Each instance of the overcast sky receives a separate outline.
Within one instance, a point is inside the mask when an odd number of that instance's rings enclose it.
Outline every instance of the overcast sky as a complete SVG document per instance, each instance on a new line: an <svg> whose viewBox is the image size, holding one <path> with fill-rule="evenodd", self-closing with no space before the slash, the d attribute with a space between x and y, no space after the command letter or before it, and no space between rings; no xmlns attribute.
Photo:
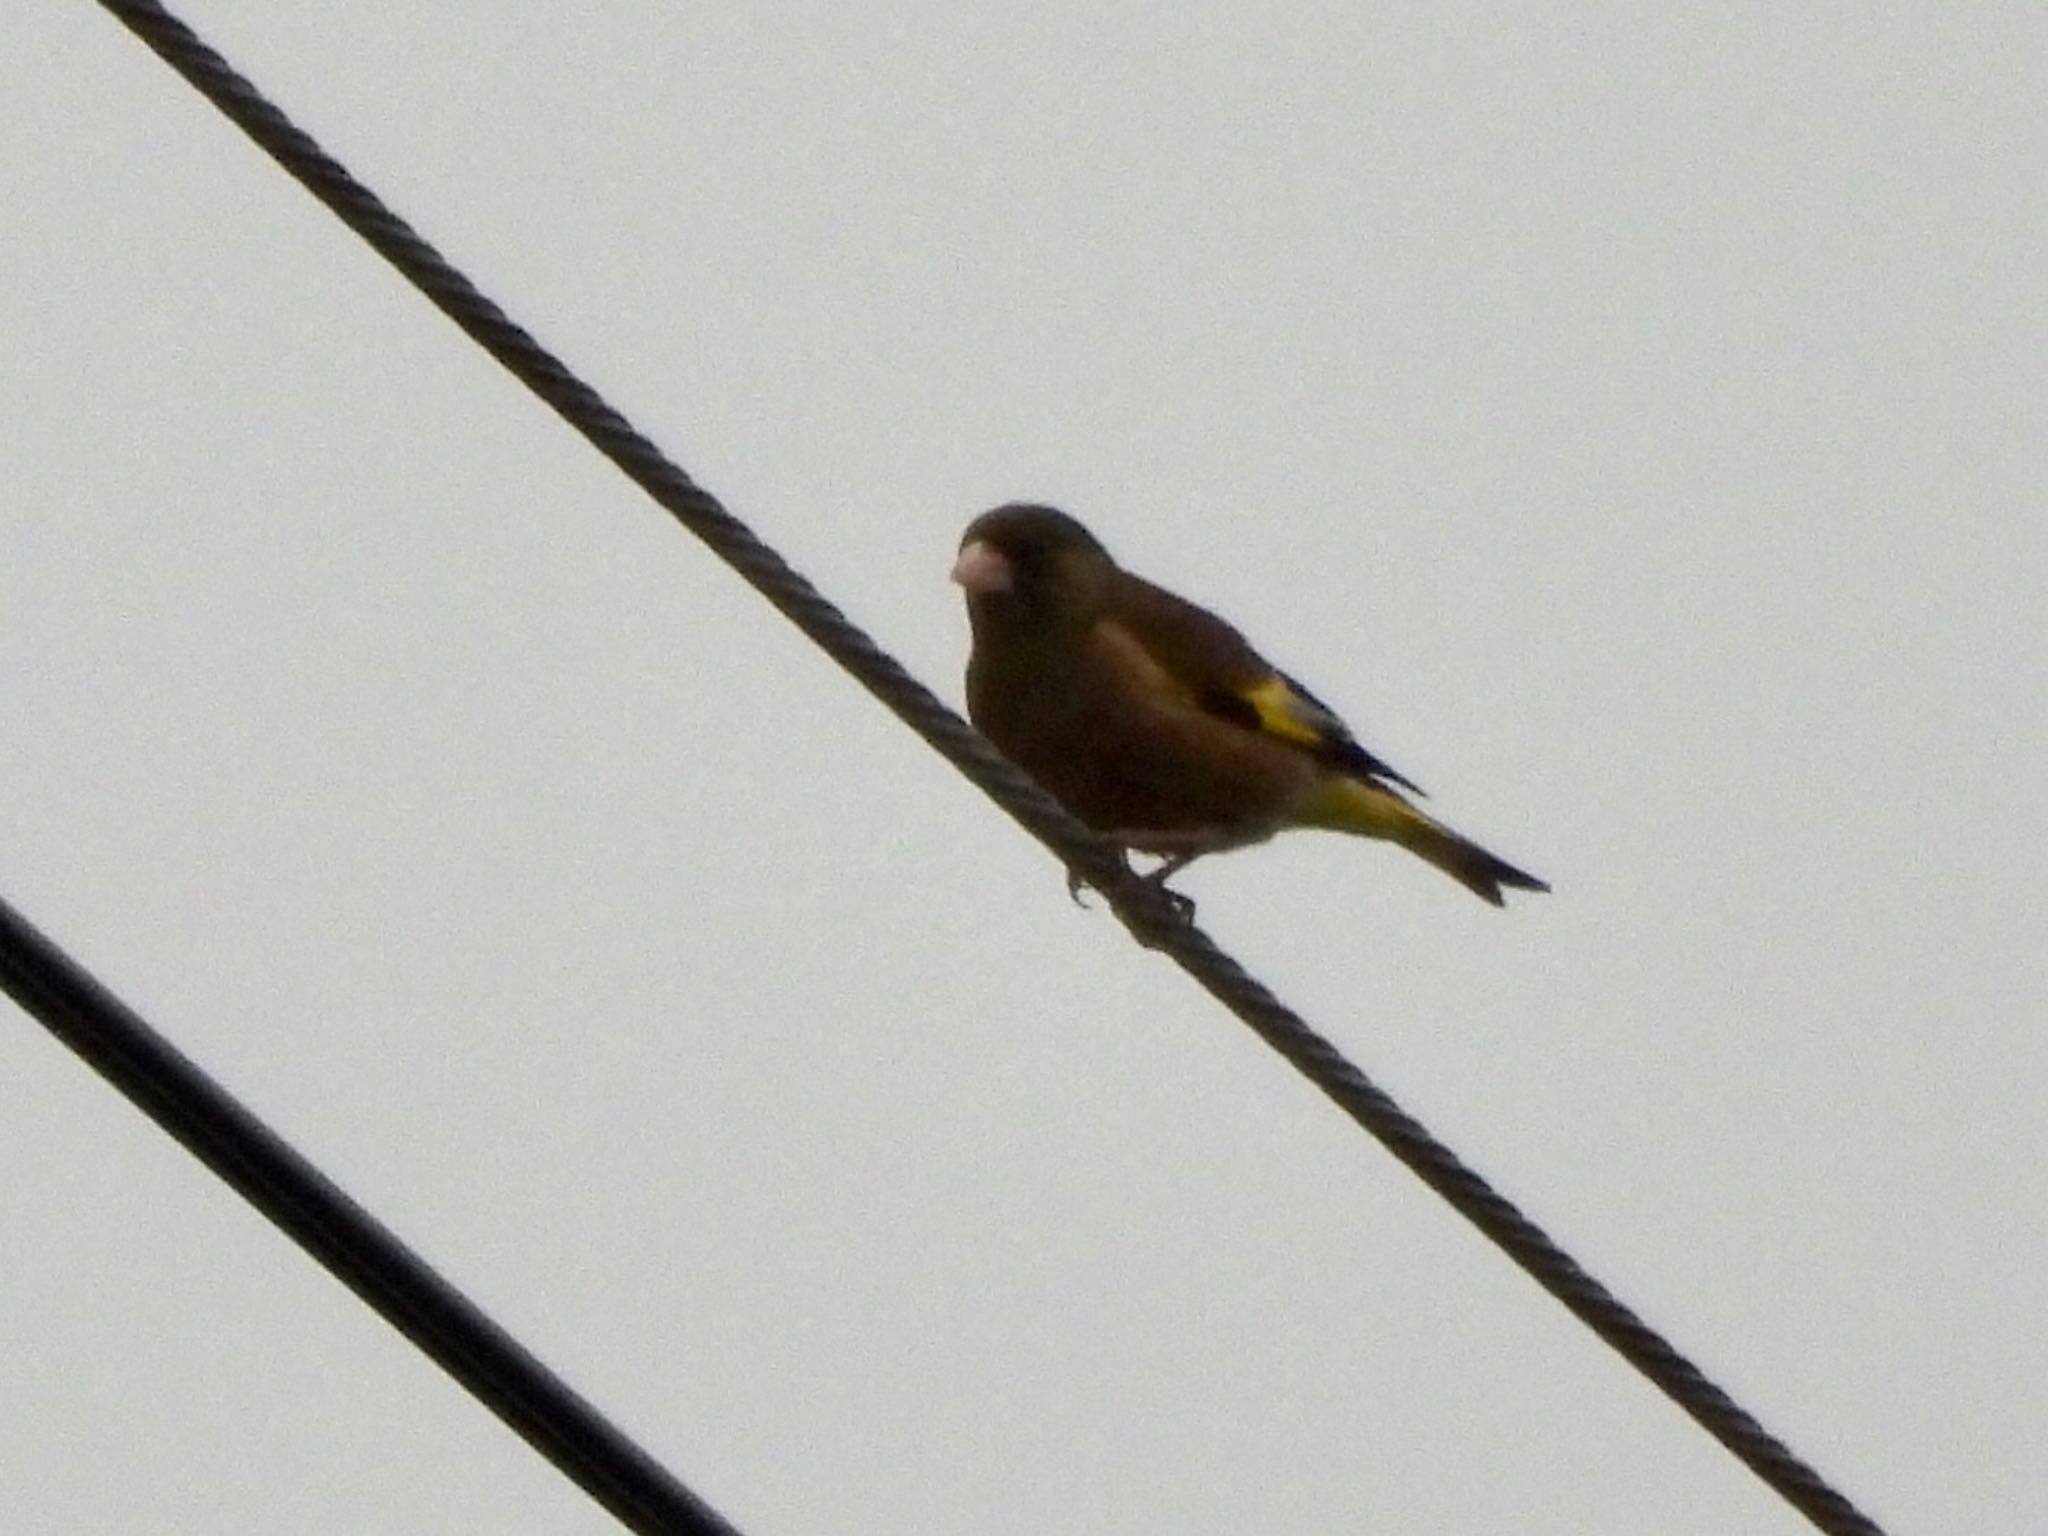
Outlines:
<svg viewBox="0 0 2048 1536"><path fill-rule="evenodd" d="M966 625L945 570L970 515L1018 496L1067 506L1132 567L1225 611L1468 832L1556 885L1501 912L1384 846L1309 834L1197 866L1182 879L1210 931L1870 1513L1897 1532L2032 1533L2048 1500L2048 775L2047 14L2037 4L1456 7L327 4L196 0L179 13L919 674L957 701ZM1058 866L462 337L92 3L0 13L0 385L0 889L748 1533L1794 1533L1806 1525L1174 969L1065 897ZM10 1532L606 1532L612 1521L20 1013L0 1013L0 1528Z"/></svg>

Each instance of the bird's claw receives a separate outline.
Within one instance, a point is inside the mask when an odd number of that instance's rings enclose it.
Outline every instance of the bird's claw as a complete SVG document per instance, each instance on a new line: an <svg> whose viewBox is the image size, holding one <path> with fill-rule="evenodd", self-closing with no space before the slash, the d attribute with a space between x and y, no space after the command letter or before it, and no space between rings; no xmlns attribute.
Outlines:
<svg viewBox="0 0 2048 1536"><path fill-rule="evenodd" d="M1179 867L1170 862L1143 876L1144 883L1152 887L1170 906L1176 919L1183 923L1192 922L1197 904L1193 898L1168 886L1165 882Z"/></svg>
<svg viewBox="0 0 2048 1536"><path fill-rule="evenodd" d="M1140 883L1149 887L1163 899L1178 922L1187 923L1192 921L1196 908L1194 899L1170 887L1164 882L1180 868L1180 863L1169 861L1156 869L1136 877ZM1070 867L1066 873L1066 890L1075 905L1085 910L1090 906L1084 895L1090 884L1080 871Z"/></svg>

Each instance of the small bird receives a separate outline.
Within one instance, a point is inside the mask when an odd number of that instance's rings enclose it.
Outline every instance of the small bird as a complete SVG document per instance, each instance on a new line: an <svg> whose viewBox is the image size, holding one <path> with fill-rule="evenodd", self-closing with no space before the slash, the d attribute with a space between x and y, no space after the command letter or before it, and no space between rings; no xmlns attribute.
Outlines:
<svg viewBox="0 0 2048 1536"><path fill-rule="evenodd" d="M968 714L981 733L1085 824L1125 847L1165 859L1149 878L1161 882L1202 855L1259 843L1288 828L1325 828L1390 841L1414 853L1498 907L1503 887L1546 892L1550 887L1424 814L1400 791L1421 789L1359 744L1341 720L1308 690L1264 660L1235 628L1213 614L1125 570L1078 520L1052 507L1019 503L988 511L967 526L951 576L965 591L973 643L966 676Z"/></svg>

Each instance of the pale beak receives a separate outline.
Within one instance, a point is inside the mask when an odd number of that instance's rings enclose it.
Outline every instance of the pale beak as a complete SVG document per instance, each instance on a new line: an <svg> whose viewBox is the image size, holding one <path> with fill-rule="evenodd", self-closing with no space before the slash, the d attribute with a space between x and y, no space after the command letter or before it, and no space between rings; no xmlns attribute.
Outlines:
<svg viewBox="0 0 2048 1536"><path fill-rule="evenodd" d="M952 580L960 585L971 595L1009 591L1014 583L1014 571L1010 561L994 547L982 540L975 540L962 548L950 574Z"/></svg>

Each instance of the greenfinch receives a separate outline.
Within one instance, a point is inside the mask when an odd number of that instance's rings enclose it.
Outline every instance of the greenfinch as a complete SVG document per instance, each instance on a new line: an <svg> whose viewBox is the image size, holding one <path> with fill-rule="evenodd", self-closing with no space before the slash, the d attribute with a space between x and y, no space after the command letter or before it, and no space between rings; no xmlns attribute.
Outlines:
<svg viewBox="0 0 2048 1536"><path fill-rule="evenodd" d="M965 682L969 717L981 733L1081 821L1126 848L1164 858L1151 878L1162 881L1199 856L1262 842L1285 828L1323 828L1389 841L1421 857L1487 901L1501 906L1503 887L1544 892L1550 887L1426 815L1402 792L1420 789L1362 746L1334 713L1297 682L1268 663L1225 620L1123 569L1078 520L1051 507L1011 503L981 515L966 528L951 575L964 590L973 641Z"/></svg>

